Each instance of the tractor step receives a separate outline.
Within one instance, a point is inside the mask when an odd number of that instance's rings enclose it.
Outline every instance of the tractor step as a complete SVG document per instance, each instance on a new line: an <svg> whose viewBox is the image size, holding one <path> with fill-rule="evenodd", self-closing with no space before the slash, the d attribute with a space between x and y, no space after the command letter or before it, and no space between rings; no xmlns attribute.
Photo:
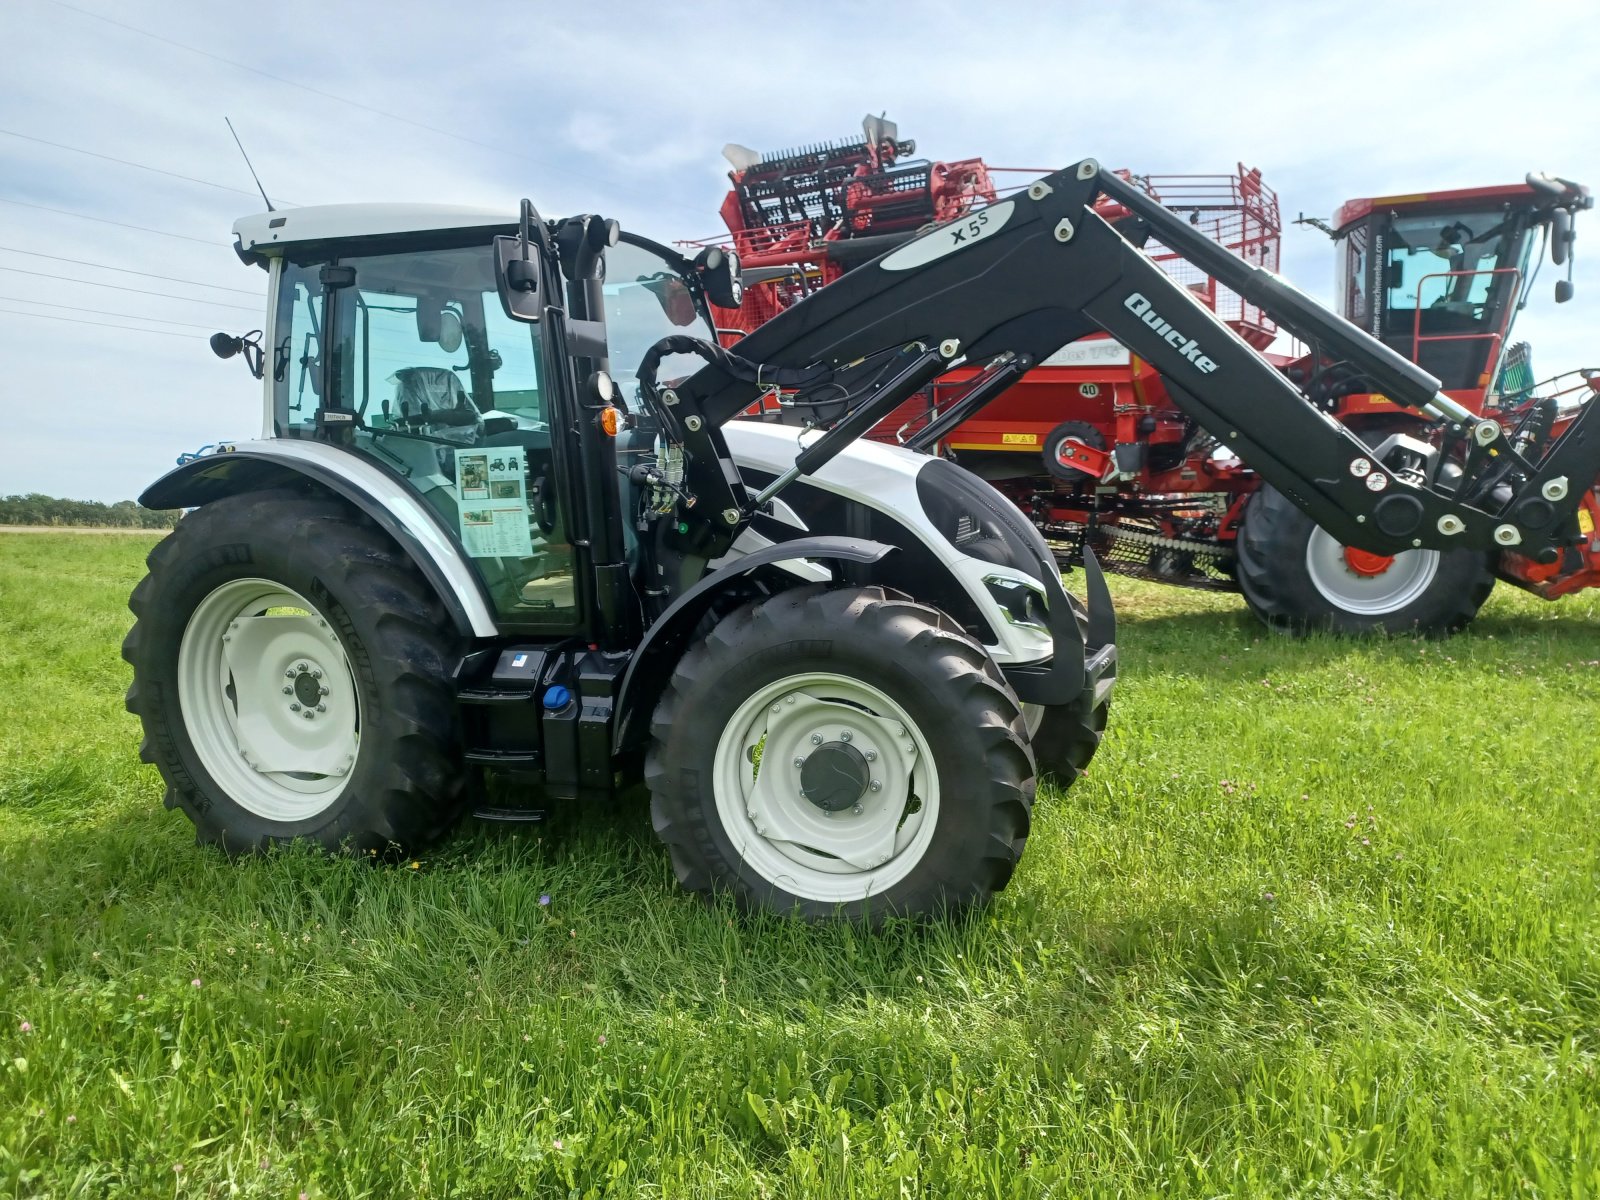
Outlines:
<svg viewBox="0 0 1600 1200"><path fill-rule="evenodd" d="M524 703L532 701L537 693L532 689L522 688L510 689L488 688L462 688L457 691L457 698L460 703L485 705L507 703Z"/></svg>
<svg viewBox="0 0 1600 1200"><path fill-rule="evenodd" d="M535 750L468 749L463 753L464 760L474 763L505 768L537 769L542 765L542 754Z"/></svg>
<svg viewBox="0 0 1600 1200"><path fill-rule="evenodd" d="M531 823L543 821L547 813L540 809L534 809L492 806L486 806L472 811L470 815L476 820L507 823Z"/></svg>

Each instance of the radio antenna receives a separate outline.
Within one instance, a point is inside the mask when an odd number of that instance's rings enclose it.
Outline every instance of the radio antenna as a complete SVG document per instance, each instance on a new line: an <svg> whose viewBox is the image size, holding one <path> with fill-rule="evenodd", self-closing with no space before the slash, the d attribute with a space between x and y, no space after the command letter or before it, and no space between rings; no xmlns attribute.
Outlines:
<svg viewBox="0 0 1600 1200"><path fill-rule="evenodd" d="M263 187L243 146L229 118L225 116L225 121L236 144L260 192L269 212L275 210Z"/></svg>

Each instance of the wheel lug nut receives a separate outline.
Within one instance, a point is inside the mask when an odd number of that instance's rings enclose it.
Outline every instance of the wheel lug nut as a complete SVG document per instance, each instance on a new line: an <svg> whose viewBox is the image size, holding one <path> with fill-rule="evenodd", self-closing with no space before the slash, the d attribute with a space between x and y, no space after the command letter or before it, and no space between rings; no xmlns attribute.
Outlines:
<svg viewBox="0 0 1600 1200"><path fill-rule="evenodd" d="M323 673L320 668L314 668L311 672L313 679L320 679Z"/></svg>
<svg viewBox="0 0 1600 1200"><path fill-rule="evenodd" d="M303 718L309 720L313 719L315 714L309 709L302 712Z"/></svg>
<svg viewBox="0 0 1600 1200"><path fill-rule="evenodd" d="M871 762L876 761L878 756L876 750L869 749L864 752L864 757L866 761Z"/></svg>
<svg viewBox="0 0 1600 1200"><path fill-rule="evenodd" d="M805 760L803 756L796 756L793 760L793 764L795 768L799 768L803 767Z"/></svg>
<svg viewBox="0 0 1600 1200"><path fill-rule="evenodd" d="M821 745L823 741L823 738L821 734L814 733L811 736L810 740L813 745Z"/></svg>
<svg viewBox="0 0 1600 1200"><path fill-rule="evenodd" d="M840 736L840 740L847 743L851 742L853 739L853 734L848 730L844 730Z"/></svg>
<svg viewBox="0 0 1600 1200"><path fill-rule="evenodd" d="M863 807L859 803L853 806L853 813L860 816L863 812Z"/></svg>
<svg viewBox="0 0 1600 1200"><path fill-rule="evenodd" d="M316 707L316 711L320 713L324 713L327 711L325 703L324 705L319 703Z"/></svg>
<svg viewBox="0 0 1600 1200"><path fill-rule="evenodd" d="M288 695L293 693L293 689L292 686L285 685L282 689L283 694Z"/></svg>
<svg viewBox="0 0 1600 1200"><path fill-rule="evenodd" d="M286 678L293 678L296 673L294 668L290 668L286 669L285 674Z"/></svg>
<svg viewBox="0 0 1600 1200"><path fill-rule="evenodd" d="M771 712L775 714L779 713L781 711L781 707L776 704L771 707Z"/></svg>
<svg viewBox="0 0 1600 1200"><path fill-rule="evenodd" d="M869 789L874 792L880 791L882 787L881 781L874 779L869 783Z"/></svg>
<svg viewBox="0 0 1600 1200"><path fill-rule="evenodd" d="M320 693L318 694L325 696L329 694L329 688L325 685L320 686Z"/></svg>
<svg viewBox="0 0 1600 1200"><path fill-rule="evenodd" d="M290 706L290 712L297 712L301 710L301 705L297 702L292 702Z"/></svg>
<svg viewBox="0 0 1600 1200"><path fill-rule="evenodd" d="M785 703L792 705L796 702L796 698L791 695L786 698Z"/></svg>

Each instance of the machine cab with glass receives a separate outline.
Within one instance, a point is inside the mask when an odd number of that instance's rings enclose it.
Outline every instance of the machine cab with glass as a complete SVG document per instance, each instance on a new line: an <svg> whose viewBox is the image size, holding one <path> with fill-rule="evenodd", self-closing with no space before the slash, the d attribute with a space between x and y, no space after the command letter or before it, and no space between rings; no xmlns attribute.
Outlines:
<svg viewBox="0 0 1600 1200"><path fill-rule="evenodd" d="M1511 325L1537 273L1536 245L1547 242L1555 264L1567 261L1574 213L1590 205L1588 190L1562 180L1530 175L1528 183L1353 200L1340 207L1330 232L1338 244L1339 309L1342 315L1440 379L1444 393L1475 411L1483 408L1506 362ZM1369 396L1349 396L1342 407L1359 411L1372 405ZM1570 283L1557 286L1558 301L1570 294Z"/></svg>
<svg viewBox="0 0 1600 1200"><path fill-rule="evenodd" d="M494 240L516 233L503 212L363 204L263 215L238 231L243 244L268 258L273 294L266 340L269 437L329 441L356 452L433 508L472 566L502 628L546 632L582 632L587 572L577 568L576 557L592 546L584 531L596 520L592 500L574 487L581 450L551 433L578 420L572 362L554 355L543 323L512 318L498 293ZM595 367L615 353L623 405L633 382L629 372L653 343L671 334L714 336L701 307L666 249L630 236L605 250L603 343L586 348Z"/></svg>

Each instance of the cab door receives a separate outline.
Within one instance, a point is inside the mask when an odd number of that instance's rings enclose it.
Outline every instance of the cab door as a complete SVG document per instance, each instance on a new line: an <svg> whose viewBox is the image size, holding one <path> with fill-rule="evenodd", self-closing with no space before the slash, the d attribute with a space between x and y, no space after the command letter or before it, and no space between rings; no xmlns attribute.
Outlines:
<svg viewBox="0 0 1600 1200"><path fill-rule="evenodd" d="M347 438L347 446L402 478L436 510L481 578L503 628L550 633L574 631L581 625L582 597L569 522L571 496L558 477L547 366L540 326L510 321L498 300L490 245L482 244L286 263L279 288L277 410L279 436ZM353 432L328 435L316 416L330 407L354 413Z"/></svg>

